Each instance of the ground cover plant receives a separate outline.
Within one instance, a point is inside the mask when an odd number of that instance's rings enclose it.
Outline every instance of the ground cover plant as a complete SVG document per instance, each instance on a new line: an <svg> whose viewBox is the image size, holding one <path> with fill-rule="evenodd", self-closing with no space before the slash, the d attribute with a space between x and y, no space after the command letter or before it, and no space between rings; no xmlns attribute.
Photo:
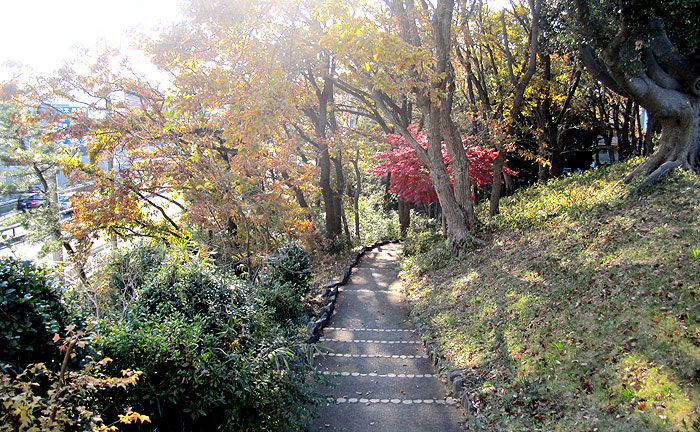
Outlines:
<svg viewBox="0 0 700 432"><path fill-rule="evenodd" d="M405 257L403 274L412 309L428 327L451 367L465 369L466 385L477 411L476 422L489 431L606 431L693 431L699 429L700 384L700 274L700 228L697 223L700 212L700 177L682 172L673 173L659 184L638 193L619 181L635 164L631 162L533 186L505 199L502 214L487 223L484 245L452 261L442 259L437 267L426 255L445 248L444 239L423 250L412 246L414 255Z"/></svg>

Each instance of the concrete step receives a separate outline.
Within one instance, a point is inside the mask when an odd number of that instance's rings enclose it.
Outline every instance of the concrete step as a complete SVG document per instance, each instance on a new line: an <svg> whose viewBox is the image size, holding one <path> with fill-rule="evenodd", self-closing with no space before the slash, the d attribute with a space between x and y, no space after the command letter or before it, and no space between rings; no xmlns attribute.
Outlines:
<svg viewBox="0 0 700 432"><path fill-rule="evenodd" d="M333 402L319 409L320 418L313 422L311 430L359 432L373 431L392 432L452 432L463 431L462 411L454 399L446 397L446 391L409 318L405 300L395 266L400 250L399 245L388 245L368 252L350 277L350 283L339 290L335 311L317 346L321 352L315 355L314 361L318 371L328 379L332 386L322 386L318 389Z"/></svg>
<svg viewBox="0 0 700 432"><path fill-rule="evenodd" d="M355 328L333 327L326 327L323 331L323 337L333 339L358 340L397 340L401 341L406 340L418 340L418 336L415 330L406 328L396 329L372 328Z"/></svg>
<svg viewBox="0 0 700 432"><path fill-rule="evenodd" d="M390 373L399 374L435 374L436 372L431 361L427 356L417 357L358 357L330 356L331 355L322 356L318 355L315 359L315 363L318 369L323 372L326 371L339 372L348 371L362 373L371 373L386 374Z"/></svg>
<svg viewBox="0 0 700 432"><path fill-rule="evenodd" d="M350 403L330 404L320 409L320 417L313 422L311 430L316 431L359 432L463 432L462 417L457 406L444 402L440 404L434 402L430 403L405 403L407 399L402 400L374 403L359 403L359 397L357 403Z"/></svg>
<svg viewBox="0 0 700 432"><path fill-rule="evenodd" d="M332 327L355 328L375 328L406 329L410 330L414 328L408 317L403 298L400 294L385 294L369 292L348 293L343 292L339 294L332 322ZM388 299L387 296L396 296L396 299Z"/></svg>
<svg viewBox="0 0 700 432"><path fill-rule="evenodd" d="M371 343L394 344L422 344L415 334L408 332L402 335L398 332L393 333L385 332L365 332L364 335L359 332L354 332L350 333L346 332L336 332L329 334L324 334L319 341L345 342L348 343Z"/></svg>
<svg viewBox="0 0 700 432"><path fill-rule="evenodd" d="M326 393L335 398L367 398L392 399L396 398L405 399L446 399L444 384L435 375L420 375L419 379L412 374L400 374L404 377L392 376L386 374L371 376L351 376L329 376L331 383L335 384L335 388L330 387L326 388Z"/></svg>
<svg viewBox="0 0 700 432"><path fill-rule="evenodd" d="M325 340L318 342L317 347L323 352L327 352L337 354L364 355L399 356L403 355L420 356L425 356L426 353L422 345L416 341L409 343L409 341L370 341L366 340L350 341Z"/></svg>

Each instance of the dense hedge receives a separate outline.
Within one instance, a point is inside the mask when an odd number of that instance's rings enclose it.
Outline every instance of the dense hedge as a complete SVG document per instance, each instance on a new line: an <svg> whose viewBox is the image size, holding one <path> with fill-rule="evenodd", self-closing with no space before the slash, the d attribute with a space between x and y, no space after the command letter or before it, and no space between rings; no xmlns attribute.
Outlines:
<svg viewBox="0 0 700 432"><path fill-rule="evenodd" d="M55 333L62 333L69 320L67 310L60 301L60 289L50 270L37 267L28 262L3 257L0 261L0 363L8 364L13 371L19 372L30 363L43 363L50 369L57 370L60 359L57 348L52 339Z"/></svg>
<svg viewBox="0 0 700 432"><path fill-rule="evenodd" d="M309 293L310 268L308 255L297 243L289 243L269 257L260 284L252 285L222 271L191 247L170 247L143 245L117 253L104 267L96 284L100 295L96 337L89 346L82 342L75 346L76 357L69 364L61 402L51 399L48 390L61 385L47 372L42 375L43 365L27 368L29 364L44 363L49 370L60 370L61 353L53 335L59 334L65 346L74 336L66 337L66 325L75 320L61 301L62 288L50 271L11 259L0 260L0 363L9 363L12 374L1 374L2 386L9 398L2 399L32 414L23 421L7 410L0 413L17 424L41 424L48 418L39 406L56 407L66 415L64 424L79 428L90 423L99 424L98 418L113 419L132 409L149 417L151 422L119 426L121 430L193 431L218 430L294 431L304 429L321 399L308 377L312 369L306 361L306 346L299 337L304 321L303 297ZM84 421L70 418L72 412L87 407L99 416ZM126 381L118 381L124 370L134 371ZM83 306L81 313L91 312Z"/></svg>
<svg viewBox="0 0 700 432"><path fill-rule="evenodd" d="M303 361L304 351L295 332L295 320L279 319L283 315L301 310L301 295L308 287L308 261L305 252L291 248L291 254L282 252L276 262L292 273L272 268L265 287L248 285L233 277L222 275L214 265L199 258L173 252L136 289L139 295L130 305L125 319L102 323L99 349L114 361L110 366L114 372L126 368L142 370L143 374L138 384L125 395L115 392L104 399L104 412L121 411L132 405L152 419L146 430L273 430L286 431L303 429L312 414L311 406L320 400L305 378L311 368ZM274 304L280 298L262 298L273 286L286 300L283 306Z"/></svg>

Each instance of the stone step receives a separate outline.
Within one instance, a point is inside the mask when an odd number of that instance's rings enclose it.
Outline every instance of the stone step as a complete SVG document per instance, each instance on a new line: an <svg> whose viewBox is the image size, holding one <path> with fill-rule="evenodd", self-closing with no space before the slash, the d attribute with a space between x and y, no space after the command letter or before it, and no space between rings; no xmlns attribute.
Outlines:
<svg viewBox="0 0 700 432"><path fill-rule="evenodd" d="M399 291L390 290L382 289L357 288L356 288L342 288L338 290L341 293L349 294L353 293L372 294L382 294L380 295L390 294L399 296L402 295Z"/></svg>
<svg viewBox="0 0 700 432"><path fill-rule="evenodd" d="M312 431L361 432L373 431L392 432L463 432L462 417L457 406L453 404L432 402L430 403L402 403L408 399L401 399L384 403L359 403L359 397L357 403L351 403L329 404L319 410L320 417L312 423Z"/></svg>
<svg viewBox="0 0 700 432"><path fill-rule="evenodd" d="M315 359L315 364L320 372L327 371L338 372L349 371L361 373L371 373L386 374L391 373L400 374L436 374L431 361L427 356L423 357L376 357L347 357L335 355L333 356L328 355L324 356L318 355Z"/></svg>
<svg viewBox="0 0 700 432"><path fill-rule="evenodd" d="M437 377L430 375L426 378L424 374L419 378L393 377L381 376L329 376L330 382L336 385L335 389L328 386L324 392L335 398L366 398L393 399L397 398L404 399L446 399L445 386Z"/></svg>
<svg viewBox="0 0 700 432"><path fill-rule="evenodd" d="M327 405L340 404L359 404L363 405L378 404L397 405L401 404L406 405L428 405L432 404L439 405L455 405L458 403L456 399L450 397L444 398L413 399L407 398L379 398L357 397L329 397Z"/></svg>
<svg viewBox="0 0 700 432"><path fill-rule="evenodd" d="M325 330L332 331L339 331L360 332L383 333L411 333L416 334L415 330L411 329L399 329L377 328L352 328L336 327L330 326L325 328Z"/></svg>
<svg viewBox="0 0 700 432"><path fill-rule="evenodd" d="M406 378L410 379L417 378L434 378L439 379L439 375L427 373L428 374L422 374L392 373L380 374L373 372L368 373L343 371L342 372L334 371L323 371L322 374L323 375L334 377L365 377L388 378Z"/></svg>
<svg viewBox="0 0 700 432"><path fill-rule="evenodd" d="M336 341L326 340L317 344L317 347L323 352L327 352L331 354L369 355L394 356L408 355L415 356L425 356L426 353L421 343L408 343L408 341L375 341L371 342L367 341L363 342L350 341ZM389 342L400 342L390 344Z"/></svg>
<svg viewBox="0 0 700 432"><path fill-rule="evenodd" d="M325 327L322 332L323 338L347 340L375 340L398 341L419 341L417 333L411 329L372 329Z"/></svg>
<svg viewBox="0 0 700 432"><path fill-rule="evenodd" d="M339 293L332 323L332 327L351 328L383 328L412 330L414 327L407 317L407 312L399 299L388 299L387 296L396 296L400 299L401 295L361 292L353 293Z"/></svg>
<svg viewBox="0 0 700 432"><path fill-rule="evenodd" d="M387 266L371 267L365 267L361 265L354 268L350 275L349 282L351 282L342 288L358 288L367 287L384 289L393 288L397 290L400 288L400 284L396 284L398 273L394 267Z"/></svg>
<svg viewBox="0 0 700 432"><path fill-rule="evenodd" d="M319 338L319 342L328 342L351 343L367 343L395 345L396 344L420 345L422 344L419 340L414 340L378 339L350 339L339 337L324 337Z"/></svg>
<svg viewBox="0 0 700 432"><path fill-rule="evenodd" d="M317 371L324 375L329 386L319 386L318 390L332 398L329 403L318 411L320 417L312 423L311 430L361 432L371 431L394 432L463 432L462 411L454 399L446 397L446 391L409 318L404 295L395 265L400 254L400 246L394 244L376 248L367 253L351 274L349 283L339 289L335 311L327 328L323 331L322 338L316 346L320 352L313 356Z"/></svg>
<svg viewBox="0 0 700 432"><path fill-rule="evenodd" d="M351 294L366 294L375 295L379 297L384 297L388 295L397 296L402 296L403 294L397 289L391 289L372 287L362 284L361 285L352 287L342 287L337 290L340 294L344 293L348 295Z"/></svg>

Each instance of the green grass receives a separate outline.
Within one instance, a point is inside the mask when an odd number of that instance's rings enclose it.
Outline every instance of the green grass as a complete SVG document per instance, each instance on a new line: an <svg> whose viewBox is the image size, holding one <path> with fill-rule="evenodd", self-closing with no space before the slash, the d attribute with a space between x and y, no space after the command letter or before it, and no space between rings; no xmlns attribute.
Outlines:
<svg viewBox="0 0 700 432"><path fill-rule="evenodd" d="M480 420L487 430L508 431L644 431L700 431L700 224L700 177L677 171L641 195L619 181L634 165L627 163L530 187L502 201L502 215L489 220L483 215L485 245L454 260L439 260L442 269L422 257L426 250L404 260L404 270L411 307L431 329L452 367L469 370L468 385L474 394ZM439 252L445 246L435 241Z"/></svg>

